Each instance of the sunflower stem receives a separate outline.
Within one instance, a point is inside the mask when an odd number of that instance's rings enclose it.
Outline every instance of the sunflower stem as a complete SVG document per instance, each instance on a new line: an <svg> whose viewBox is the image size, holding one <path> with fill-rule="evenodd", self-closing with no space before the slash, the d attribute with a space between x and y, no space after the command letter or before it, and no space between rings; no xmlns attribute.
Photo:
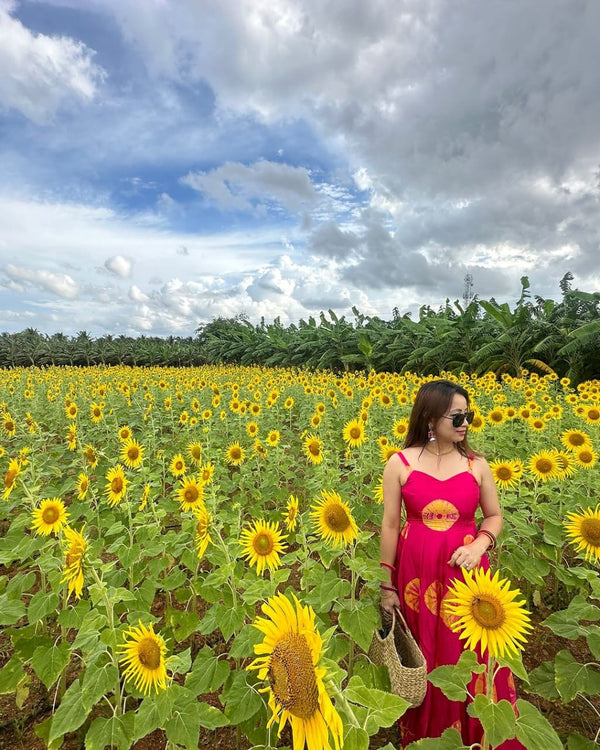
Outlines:
<svg viewBox="0 0 600 750"><path fill-rule="evenodd" d="M344 712L349 720L351 725L358 728L362 728L350 704L345 697L342 691L334 684L328 681L328 686L336 700L338 702L342 705Z"/></svg>
<svg viewBox="0 0 600 750"><path fill-rule="evenodd" d="M107 613L108 624L116 639L116 634L114 622L114 612L113 607L106 593L106 587L93 566L90 566L90 571L96 583L100 589L101 594ZM115 687L115 699L113 709L115 717L121 715L121 686L118 660L115 653L111 650L110 652L111 660L117 671L117 675Z"/></svg>
<svg viewBox="0 0 600 750"><path fill-rule="evenodd" d="M488 658L486 678L486 694L489 701L493 703L493 692L495 673L495 668L496 662L494 657L490 654L488 654ZM492 750L487 740L486 732L484 730L481 746L483 750Z"/></svg>

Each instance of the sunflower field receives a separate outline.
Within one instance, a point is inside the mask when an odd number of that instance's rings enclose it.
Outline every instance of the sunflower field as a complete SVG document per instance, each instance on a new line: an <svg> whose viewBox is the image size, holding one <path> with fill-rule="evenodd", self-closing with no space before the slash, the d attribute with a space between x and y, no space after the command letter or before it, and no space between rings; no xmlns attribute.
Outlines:
<svg viewBox="0 0 600 750"><path fill-rule="evenodd" d="M382 470L389 456L402 447L414 394L426 378L413 374L361 373L209 366L196 368L18 368L0 371L0 717L0 747L143 748L234 747L361 750L397 747L396 723L409 703L389 693L388 674L369 660L367 651L378 622L379 585L386 577L379 564L379 529L382 513ZM518 717L484 693L473 704L490 749L515 736L528 748L597 750L600 730L600 507L599 503L600 383L588 380L573 389L567 379L524 372L520 378L444 374L468 388L476 414L469 431L471 445L486 454L497 484L506 523L491 565L518 590L531 622L522 648L499 648L498 662L510 665L518 681ZM476 664L467 650L457 667L431 675L448 696L463 696ZM442 738L418 742L421 748L461 748L457 731L449 728Z"/></svg>

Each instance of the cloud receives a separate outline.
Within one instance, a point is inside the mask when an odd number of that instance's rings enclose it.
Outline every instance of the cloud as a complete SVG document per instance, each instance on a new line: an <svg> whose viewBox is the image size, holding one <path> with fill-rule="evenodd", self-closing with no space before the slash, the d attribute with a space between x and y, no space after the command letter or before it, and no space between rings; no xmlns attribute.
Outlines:
<svg viewBox="0 0 600 750"><path fill-rule="evenodd" d="M79 293L79 287L72 277L66 274L57 274L42 270L33 270L16 266L12 264L7 264L3 269L6 275L12 280L21 285L21 289L25 292L30 286L46 291L65 299L73 299L77 297Z"/></svg>
<svg viewBox="0 0 600 750"><path fill-rule="evenodd" d="M132 265L131 261L119 255L107 259L104 264L105 268L112 273L123 278L130 277L132 270Z"/></svg>
<svg viewBox="0 0 600 750"><path fill-rule="evenodd" d="M220 167L208 172L189 172L180 182L198 191L222 209L253 212L262 201L273 201L293 210L298 210L304 203L314 201L316 197L307 169L262 160L249 166L229 162Z"/></svg>
<svg viewBox="0 0 600 750"><path fill-rule="evenodd" d="M42 34L33 34L18 20L10 16L16 6L4 0L0 5L0 106L16 109L26 117L39 124L46 122L64 101L72 100L89 101L95 96L98 84L104 79L104 71L92 62L94 52L82 43L68 37L53 37Z"/></svg>

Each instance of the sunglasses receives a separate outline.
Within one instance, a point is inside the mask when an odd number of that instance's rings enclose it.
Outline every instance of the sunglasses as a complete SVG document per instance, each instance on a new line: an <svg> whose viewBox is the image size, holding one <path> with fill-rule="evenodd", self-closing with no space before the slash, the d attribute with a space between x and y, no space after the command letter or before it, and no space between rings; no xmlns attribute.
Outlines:
<svg viewBox="0 0 600 750"><path fill-rule="evenodd" d="M452 424L454 428L459 428L464 423L465 419L469 425L473 422L475 411L469 411L464 413L458 413L451 415L443 415L443 417L452 420Z"/></svg>

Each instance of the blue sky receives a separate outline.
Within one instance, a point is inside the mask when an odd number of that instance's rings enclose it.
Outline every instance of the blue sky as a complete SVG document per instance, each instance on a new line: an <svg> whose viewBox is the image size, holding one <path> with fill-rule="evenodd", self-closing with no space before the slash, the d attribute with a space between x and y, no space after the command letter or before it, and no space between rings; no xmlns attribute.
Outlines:
<svg viewBox="0 0 600 750"><path fill-rule="evenodd" d="M192 335L199 324L221 315L294 322L328 309L352 318L351 308L389 320L395 307L403 313L461 298L467 272L479 297L515 301L523 274L530 276L533 294L559 299L558 282L567 270L575 275L574 285L586 291L600 290L600 46L600 4L593 0L331 0L52 0L0 1L0 330L103 334Z"/></svg>

